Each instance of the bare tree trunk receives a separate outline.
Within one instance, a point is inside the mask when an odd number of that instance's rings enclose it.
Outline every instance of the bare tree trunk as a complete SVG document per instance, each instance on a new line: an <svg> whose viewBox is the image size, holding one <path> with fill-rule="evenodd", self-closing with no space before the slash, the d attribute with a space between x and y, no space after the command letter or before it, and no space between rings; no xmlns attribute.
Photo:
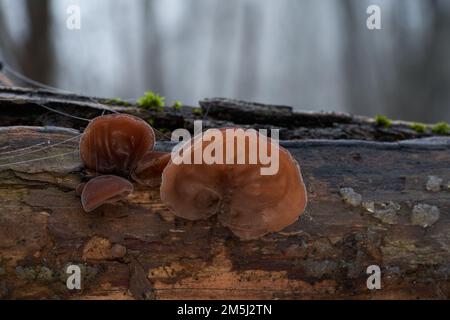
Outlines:
<svg viewBox="0 0 450 320"><path fill-rule="evenodd" d="M8 30L4 15L4 9L0 4L0 63L3 59L3 63L7 62L13 65L16 65L16 58L15 58L17 51L17 44L11 37Z"/></svg>
<svg viewBox="0 0 450 320"><path fill-rule="evenodd" d="M144 29L146 33L145 53L143 64L145 67L146 83L149 89L153 91L165 95L163 65L163 60L161 46L162 43L160 31L158 26L155 6L155 1L144 1L143 5L144 23Z"/></svg>
<svg viewBox="0 0 450 320"><path fill-rule="evenodd" d="M252 3L248 3L243 6L243 11L241 21L239 21L241 26L240 51L239 58L240 56L238 78L236 91L237 93L237 97L244 98L248 98L255 97L259 83L258 78L259 62L258 60L260 48L259 47L261 36L258 31L259 27L260 15L260 7Z"/></svg>
<svg viewBox="0 0 450 320"><path fill-rule="evenodd" d="M345 30L345 36L343 61L344 65L346 86L346 91L348 110L351 113L361 113L363 107L367 108L368 99L367 96L367 90L365 90L363 72L362 54L361 49L362 45L359 29L364 26L359 26L357 21L359 4L352 0L344 0L342 8L342 19Z"/></svg>
<svg viewBox="0 0 450 320"><path fill-rule="evenodd" d="M403 116L409 119L420 119L425 122L430 121L437 122L448 118L449 113L447 110L443 111L442 106L448 104L450 97L446 89L450 82L448 74L450 69L447 65L442 63L442 57L450 54L450 48L446 40L450 31L449 14L446 8L447 4L440 1L431 1L424 4L428 13L429 26L420 46L420 50L417 50L418 46L410 43L406 35L410 32L403 22L403 6L398 6L394 21L399 21L396 25L396 43L397 49L395 59L398 73L393 75L397 80L392 87L396 89L388 96L387 103L391 106L395 116ZM403 113L407 105L407 114Z"/></svg>
<svg viewBox="0 0 450 320"><path fill-rule="evenodd" d="M215 54L217 52L228 50L233 47L233 41L239 29L238 8L233 1L222 1L218 2L215 2L213 9L210 23L211 27L211 44L209 48L208 63L211 74L216 75L222 75L219 77L215 77L214 80L209 82L210 92L225 92L230 95L234 88L234 82L232 78L232 71L230 67L233 63L232 54L223 55ZM223 31L227 29L227 33Z"/></svg>
<svg viewBox="0 0 450 320"><path fill-rule="evenodd" d="M21 47L19 58L20 65L24 73L29 77L35 80L48 84L52 83L54 71L54 59L53 45L51 31L51 9L50 0L35 1L33 0L27 0L26 5L26 10L28 18L28 29L27 36Z"/></svg>

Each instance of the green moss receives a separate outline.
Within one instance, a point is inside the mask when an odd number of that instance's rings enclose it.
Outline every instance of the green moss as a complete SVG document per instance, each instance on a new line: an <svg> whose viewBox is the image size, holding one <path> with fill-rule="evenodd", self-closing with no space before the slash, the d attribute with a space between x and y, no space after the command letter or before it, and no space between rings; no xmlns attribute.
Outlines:
<svg viewBox="0 0 450 320"><path fill-rule="evenodd" d="M197 107L198 108L193 108L192 113L193 111L194 115L201 116L203 115L203 110L201 108Z"/></svg>
<svg viewBox="0 0 450 320"><path fill-rule="evenodd" d="M182 106L182 103L178 100L174 101L174 102L171 107L175 110L181 110Z"/></svg>
<svg viewBox="0 0 450 320"><path fill-rule="evenodd" d="M163 108L165 103L165 97L159 95L151 91L147 91L144 95L137 100L137 105L145 109L153 110L158 111L162 111Z"/></svg>
<svg viewBox="0 0 450 320"><path fill-rule="evenodd" d="M112 98L105 101L105 104L112 105L119 105L128 106L131 104L127 102L118 97L115 98Z"/></svg>
<svg viewBox="0 0 450 320"><path fill-rule="evenodd" d="M450 130L450 127L448 123L446 122L440 122L433 125L432 130L433 133L438 134L445 135L443 134L448 134Z"/></svg>
<svg viewBox="0 0 450 320"><path fill-rule="evenodd" d="M424 124L418 123L412 123L409 127L418 133L424 133L426 129L426 126Z"/></svg>
<svg viewBox="0 0 450 320"><path fill-rule="evenodd" d="M390 127L392 125L392 121L387 117L383 115L376 115L375 118L376 125L380 127Z"/></svg>
<svg viewBox="0 0 450 320"><path fill-rule="evenodd" d="M160 132L163 134L169 134L172 132L167 128L160 128L159 131Z"/></svg>

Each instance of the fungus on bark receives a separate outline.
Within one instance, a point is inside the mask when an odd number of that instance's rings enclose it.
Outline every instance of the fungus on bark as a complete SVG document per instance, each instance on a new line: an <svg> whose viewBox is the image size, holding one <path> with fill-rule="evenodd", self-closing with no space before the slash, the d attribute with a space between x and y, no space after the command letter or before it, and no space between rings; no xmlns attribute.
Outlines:
<svg viewBox="0 0 450 320"><path fill-rule="evenodd" d="M161 185L161 180L162 173L164 169L170 160L171 154L169 153L153 151L149 151L139 160L134 171L132 173L132 179L142 185L153 187Z"/></svg>
<svg viewBox="0 0 450 320"><path fill-rule="evenodd" d="M127 179L112 175L102 175L92 179L85 184L81 196L81 201L84 211L90 212L106 203L114 203L125 198L129 194L133 191L133 186Z"/></svg>
<svg viewBox="0 0 450 320"><path fill-rule="evenodd" d="M75 192L77 196L81 196L84 188L86 184L85 182L81 182L83 183L79 183L76 187Z"/></svg>
<svg viewBox="0 0 450 320"><path fill-rule="evenodd" d="M115 174L126 177L129 176L145 153L153 148L155 141L155 136L152 128L148 123L141 119L130 115L122 114L112 114L98 117L92 120L85 130L80 140L80 155L83 162L87 168L103 174Z"/></svg>
<svg viewBox="0 0 450 320"><path fill-rule="evenodd" d="M219 221L241 239L245 240L257 238L271 232L277 232L296 221L299 216L305 209L307 201L306 189L302 179L299 165L289 152L268 138L254 131L250 133L238 128L215 129L215 140L208 136L209 129L203 136L193 138L179 159L183 159L182 163L169 162L163 172L161 190L161 200L174 211L177 216L191 220L205 219L217 213ZM259 156L255 163L250 163L251 156L250 152L252 143L256 143L258 155L262 147L266 148L269 156L278 154L279 165L277 173L270 175L261 175L262 170L267 166ZM193 160L198 149L211 151L213 142L217 139L223 141L222 148L216 148L212 154L217 155L222 151L224 163L197 163ZM225 147L231 138L237 141L244 138L245 148L239 149L238 144L234 144L233 149ZM242 156L250 161L241 164ZM229 137L226 130L231 130Z"/></svg>

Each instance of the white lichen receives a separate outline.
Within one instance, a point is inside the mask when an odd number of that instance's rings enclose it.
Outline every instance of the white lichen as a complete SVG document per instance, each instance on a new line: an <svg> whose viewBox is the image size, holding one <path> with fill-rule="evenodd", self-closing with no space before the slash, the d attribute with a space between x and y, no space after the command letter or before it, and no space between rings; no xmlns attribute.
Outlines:
<svg viewBox="0 0 450 320"><path fill-rule="evenodd" d="M364 201L366 202L362 202L362 205L363 209L367 211L368 212L373 214L375 211L375 202L373 201Z"/></svg>
<svg viewBox="0 0 450 320"><path fill-rule="evenodd" d="M339 192L342 199L348 204L354 207L357 207L361 205L362 200L362 196L354 191L352 188L341 188Z"/></svg>
<svg viewBox="0 0 450 320"><path fill-rule="evenodd" d="M398 216L397 213L401 208L400 204L396 203L392 201L384 202L377 202L369 201L362 203L362 207L376 218L385 223L389 224L393 224L397 223Z"/></svg>
<svg viewBox="0 0 450 320"><path fill-rule="evenodd" d="M439 207L421 203L414 206L412 211L411 220L411 224L416 225L418 225L424 227L428 227L435 223L439 218L440 214L440 212Z"/></svg>
<svg viewBox="0 0 450 320"><path fill-rule="evenodd" d="M441 189L441 185L443 181L443 179L436 176L428 176L428 179L426 183L426 190L433 192L439 192Z"/></svg>

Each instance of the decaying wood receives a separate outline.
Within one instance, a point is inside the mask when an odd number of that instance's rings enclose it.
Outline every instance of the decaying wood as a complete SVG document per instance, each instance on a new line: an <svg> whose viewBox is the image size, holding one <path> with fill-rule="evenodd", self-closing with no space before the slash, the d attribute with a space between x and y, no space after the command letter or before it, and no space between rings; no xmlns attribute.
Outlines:
<svg viewBox="0 0 450 320"><path fill-rule="evenodd" d="M434 135L429 128L423 133L417 132L410 127L411 123L400 121L394 121L392 125L388 127L377 126L373 119L344 113L328 112L317 112L293 111L292 107L259 104L220 98L200 100L201 113L197 112L200 108L185 106L179 110L168 107L161 110L145 110L138 107L133 103L121 103L111 99L88 97L71 94L54 93L50 91L0 87L0 95L1 109L0 126L22 125L39 126L49 125L73 128L79 130L87 126L85 121L66 117L60 114L49 112L42 105L83 118L90 119L101 114L115 111L133 114L150 121L154 127L164 132L169 132L178 128L185 128L193 132L193 125L195 120L203 120L203 128L222 127L237 125L258 129L267 128L280 128L280 139L286 140L299 139L354 139L380 141L393 141L426 137Z"/></svg>
<svg viewBox="0 0 450 320"><path fill-rule="evenodd" d="M112 298L116 299L253 298L269 299L352 298L448 298L450 291L450 216L450 191L446 188L434 192L425 190L429 175L434 175L442 179L444 185L450 180L450 139L446 138L388 143L362 141L324 140L289 141L283 143L300 163L308 190L309 204L306 212L296 223L282 231L253 241L240 241L213 219L191 223L177 218L160 202L157 188L148 189L140 187L119 206L105 206L89 215L83 212L74 187L85 178L77 153L77 139L37 152L24 154L34 149L27 149L6 160L7 152L34 144L53 145L79 134L76 130L50 127L6 127L0 129L0 291L1 298ZM70 264L82 265L82 290L68 290L65 284L65 267ZM366 268L374 263L382 269L382 290L369 291L366 286ZM413 207L419 204L428 204L438 207L440 214L436 221L431 211L424 214L424 219L413 218ZM357 196L342 192L350 187L363 198L361 204ZM159 143L158 149L168 149L170 145ZM14 166L8 163L28 160ZM44 161L35 159L52 156ZM374 201L375 213L370 207Z"/></svg>
<svg viewBox="0 0 450 320"><path fill-rule="evenodd" d="M0 88L0 163L0 298L137 299L251 298L266 299L353 298L448 298L450 294L450 188L450 137L440 137L390 142L381 141L430 136L430 132L420 135L409 128L407 123L397 122L389 128L378 128L371 119L343 114L297 113L288 107L277 107L224 99L208 99L200 102L205 117L184 106L181 111L167 108L162 111L143 110L134 106L118 106L105 99L16 88ZM83 212L75 190L78 183L87 179L78 156L78 138L87 122L51 112L40 105L83 118L91 118L111 110L131 113L156 122L160 129L192 128L193 120L205 118L207 126L224 126L236 123L245 127L281 128L284 139L303 138L322 138L281 142L300 163L308 191L309 203L306 211L297 222L284 230L253 241L240 241L218 223L214 217L207 221L189 222L175 217L160 201L158 188L138 187L122 204L104 206L89 214ZM71 264L79 265L82 271L82 290L69 290L66 285L66 267ZM368 265L379 265L382 272L382 290L369 290L366 285ZM156 148L168 151L173 145L160 139Z"/></svg>

